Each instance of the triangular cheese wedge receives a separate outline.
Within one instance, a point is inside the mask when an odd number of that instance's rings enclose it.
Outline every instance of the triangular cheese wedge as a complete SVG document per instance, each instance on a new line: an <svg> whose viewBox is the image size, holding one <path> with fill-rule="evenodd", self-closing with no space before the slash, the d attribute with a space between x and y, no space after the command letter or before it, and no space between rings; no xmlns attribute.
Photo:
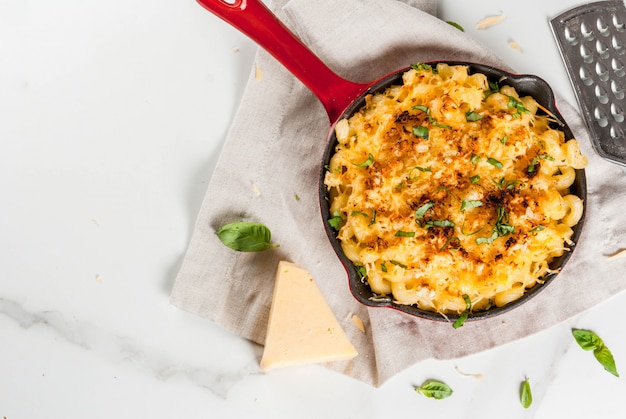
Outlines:
<svg viewBox="0 0 626 419"><path fill-rule="evenodd" d="M357 351L347 338L344 332L316 284L309 273L291 262L281 261L278 265L264 351L260 365L264 371L275 368L313 363L352 359L357 355Z"/></svg>

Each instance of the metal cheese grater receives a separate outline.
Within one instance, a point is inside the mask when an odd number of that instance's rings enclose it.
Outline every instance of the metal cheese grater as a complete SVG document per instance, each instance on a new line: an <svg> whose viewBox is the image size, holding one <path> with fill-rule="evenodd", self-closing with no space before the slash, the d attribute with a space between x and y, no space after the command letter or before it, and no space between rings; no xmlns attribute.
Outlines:
<svg viewBox="0 0 626 419"><path fill-rule="evenodd" d="M613 0L590 3L566 11L550 20L550 24L589 132L594 148L599 155L608 160L626 167L626 122L625 118L626 102L626 21L626 9L623 0Z"/></svg>

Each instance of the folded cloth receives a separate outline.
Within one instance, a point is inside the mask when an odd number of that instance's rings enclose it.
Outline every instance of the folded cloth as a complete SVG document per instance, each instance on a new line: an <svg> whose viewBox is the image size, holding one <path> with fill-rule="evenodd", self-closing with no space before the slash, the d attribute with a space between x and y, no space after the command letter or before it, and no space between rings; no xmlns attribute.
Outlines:
<svg viewBox="0 0 626 419"><path fill-rule="evenodd" d="M626 205L626 177L618 167L599 158L592 150L580 116L570 105L559 101L559 107L589 159L587 173L588 191L586 224L573 256L561 274L542 292L524 305L492 319L468 323L456 330L448 323L423 320L389 309L366 307L357 303L349 291L346 272L334 253L325 234L318 204L318 178L329 127L328 117L316 97L262 49L258 51L255 65L261 72L252 72L211 180L188 248L171 294L171 302L177 307L207 318L238 335L262 345L264 341L278 260L291 260L310 272L360 355L352 360L326 364L329 368L376 386L415 363L429 358L450 359L482 351L538 332L574 316L626 288L626 258L606 258L625 246L626 224L623 209ZM458 60L482 63L502 68L508 68L494 53L464 33L431 15L436 8L436 0L276 0L272 6L281 19L325 62L342 77L359 82L369 81L414 63L436 60ZM279 248L257 253L234 252L220 243L214 231L223 224L240 220L260 222L269 227ZM366 333L357 329L351 319L354 314L364 321Z"/></svg>

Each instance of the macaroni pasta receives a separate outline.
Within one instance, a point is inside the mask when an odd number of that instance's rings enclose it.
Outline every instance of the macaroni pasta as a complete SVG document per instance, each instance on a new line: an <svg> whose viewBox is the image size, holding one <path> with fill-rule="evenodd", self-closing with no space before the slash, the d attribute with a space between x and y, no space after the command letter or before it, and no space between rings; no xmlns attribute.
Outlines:
<svg viewBox="0 0 626 419"><path fill-rule="evenodd" d="M374 294L391 296L397 302L444 314L458 314L466 309L465 297L469 297L473 311L505 305L517 299L550 272L549 262L569 250L573 229L583 215L583 201L568 191L575 178L575 170L588 164L575 139L565 140L564 132L550 127L551 118L532 97L520 97L513 87L491 83L484 74L469 74L468 67L439 64L434 67L417 65L403 74L403 84L367 97L365 106L351 117L338 122L335 128L338 143L323 181L330 191L332 220L345 255L367 273L365 277Z"/></svg>

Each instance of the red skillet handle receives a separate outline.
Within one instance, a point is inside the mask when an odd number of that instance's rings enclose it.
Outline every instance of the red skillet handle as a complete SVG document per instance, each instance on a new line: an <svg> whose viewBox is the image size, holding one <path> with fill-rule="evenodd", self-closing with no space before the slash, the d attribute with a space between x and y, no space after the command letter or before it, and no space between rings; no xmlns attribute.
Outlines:
<svg viewBox="0 0 626 419"><path fill-rule="evenodd" d="M201 5L252 39L272 55L315 94L324 106L332 124L336 122L346 108L363 92L367 89L368 84L357 84L339 77L331 70L312 52L259 0L234 0L229 3L225 0L197 0Z"/></svg>

